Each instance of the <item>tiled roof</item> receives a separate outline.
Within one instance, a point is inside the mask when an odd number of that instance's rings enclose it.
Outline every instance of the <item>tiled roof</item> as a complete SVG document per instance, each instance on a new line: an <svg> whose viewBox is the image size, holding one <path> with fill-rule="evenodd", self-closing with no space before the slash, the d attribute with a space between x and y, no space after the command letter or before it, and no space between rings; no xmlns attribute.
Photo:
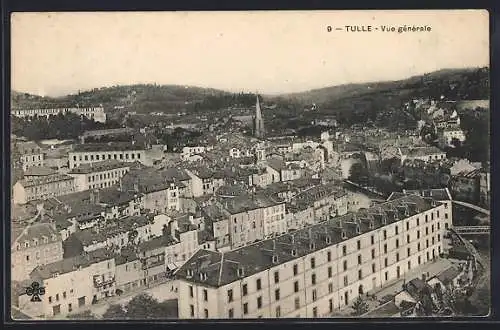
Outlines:
<svg viewBox="0 0 500 330"><path fill-rule="evenodd" d="M54 170L50 168L44 167L29 167L31 168L27 168L24 172L24 176L45 176L57 174L58 173Z"/></svg>
<svg viewBox="0 0 500 330"><path fill-rule="evenodd" d="M66 258L60 261L55 262L50 264L38 266L32 272L30 276L34 279L48 279L52 277L56 274L63 274L78 270L79 267L85 268L95 263L113 259L114 257L113 253L110 250L102 248L85 254L70 258Z"/></svg>
<svg viewBox="0 0 500 330"><path fill-rule="evenodd" d="M43 239L47 238L49 243L52 243L56 241L60 241L61 239L59 232L54 228L54 226L48 223L35 223L35 224L25 227L14 240L22 245L26 241L30 242L29 243L31 247L35 238L38 242L38 246L44 244Z"/></svg>
<svg viewBox="0 0 500 330"><path fill-rule="evenodd" d="M219 287L236 281L239 277L237 269L242 268L245 276L250 276L275 266L301 257L357 236L419 213L434 207L434 201L413 195L409 195L394 201L386 202L358 212L354 214L349 214L287 234L282 235L272 239L262 241L225 253L202 250L199 251L182 266L176 273L177 278L213 287ZM205 273L206 277L202 277L199 273ZM187 271L193 271L192 277ZM278 258L273 263L273 256ZM291 254L293 249L296 254ZM341 237L345 234L346 238Z"/></svg>
<svg viewBox="0 0 500 330"><path fill-rule="evenodd" d="M74 180L74 178L70 176L63 174L53 174L55 175L51 175L36 177L26 177L22 180L18 181L24 188L42 185L56 182L69 181Z"/></svg>
<svg viewBox="0 0 500 330"><path fill-rule="evenodd" d="M118 151L132 151L145 150L144 146L137 144L117 142L113 143L88 143L75 145L72 152L85 152Z"/></svg>
<svg viewBox="0 0 500 330"><path fill-rule="evenodd" d="M403 193L406 194L412 194L424 197L429 197L434 199L438 201L451 200L452 200L452 198L448 188L443 188L442 189L438 189L416 190L404 190Z"/></svg>
<svg viewBox="0 0 500 330"><path fill-rule="evenodd" d="M456 278L461 272L460 270L453 266L450 267L435 277L438 279L444 284L446 285L448 284Z"/></svg>
<svg viewBox="0 0 500 330"><path fill-rule="evenodd" d="M130 165L116 160L107 160L99 162L87 164L83 164L69 171L69 174L85 174L105 171L120 168L130 167L128 166Z"/></svg>

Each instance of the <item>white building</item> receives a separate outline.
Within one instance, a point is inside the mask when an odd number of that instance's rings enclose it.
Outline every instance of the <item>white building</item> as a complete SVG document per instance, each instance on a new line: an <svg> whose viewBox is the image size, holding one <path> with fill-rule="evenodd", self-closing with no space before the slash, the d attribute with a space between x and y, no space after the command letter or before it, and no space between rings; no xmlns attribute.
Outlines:
<svg viewBox="0 0 500 330"><path fill-rule="evenodd" d="M94 144L80 144L75 146L73 151L69 152L69 169L72 169L81 165L101 162L107 160L114 160L122 162L137 162L148 165L145 148L138 145L127 143L101 144L98 143Z"/></svg>
<svg viewBox="0 0 500 330"><path fill-rule="evenodd" d="M225 253L200 250L175 273L179 283L178 311L180 319L207 318L297 318L320 317L330 315L335 309L350 305L356 297L403 276L408 271L439 256L442 246L444 205L433 200L413 195L378 205L355 214L351 214L307 228Z"/></svg>
<svg viewBox="0 0 500 330"><path fill-rule="evenodd" d="M35 116L40 117L47 117L54 116L60 113L72 113L76 114L80 116L84 116L97 122L106 122L106 115L102 106L98 107L78 107L56 108L34 109L12 109L11 114L14 116L22 118L30 118Z"/></svg>
<svg viewBox="0 0 500 330"><path fill-rule="evenodd" d="M75 179L75 188L77 192L91 189L104 188L110 187L119 183L120 179L129 171L130 167L126 163L113 160L107 160L100 162L87 164L83 164L70 170L67 174Z"/></svg>

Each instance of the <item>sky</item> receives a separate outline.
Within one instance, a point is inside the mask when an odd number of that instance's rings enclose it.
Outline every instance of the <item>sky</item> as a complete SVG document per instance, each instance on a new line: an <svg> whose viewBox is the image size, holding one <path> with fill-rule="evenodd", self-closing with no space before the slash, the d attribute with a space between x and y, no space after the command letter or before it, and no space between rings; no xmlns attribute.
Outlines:
<svg viewBox="0 0 500 330"><path fill-rule="evenodd" d="M326 11L182 12L32 13L14 13L11 18L11 85L13 90L46 96L58 96L99 87L140 83L174 84L215 88L238 92L242 91L269 94L288 93L349 83L396 80L445 68L481 67L489 66L489 30L488 13L484 10L429 11ZM404 26L429 26L431 32L381 32L381 26ZM344 25L372 27L372 32L346 32ZM327 26L333 26L333 32L327 32ZM338 32L334 27L344 27Z"/></svg>

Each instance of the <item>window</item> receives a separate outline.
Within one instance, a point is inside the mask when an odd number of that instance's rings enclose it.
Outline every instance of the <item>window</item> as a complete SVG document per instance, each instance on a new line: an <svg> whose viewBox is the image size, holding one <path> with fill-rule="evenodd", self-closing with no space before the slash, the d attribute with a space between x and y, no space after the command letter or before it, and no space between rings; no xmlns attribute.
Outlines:
<svg viewBox="0 0 500 330"><path fill-rule="evenodd" d="M204 309L204 315L206 319L209 318L209 314L208 309Z"/></svg>
<svg viewBox="0 0 500 330"><path fill-rule="evenodd" d="M359 239L357 242L357 249L360 250L361 248L361 242Z"/></svg>
<svg viewBox="0 0 500 330"><path fill-rule="evenodd" d="M275 312L276 318L279 318L281 314L281 311L280 306L277 306Z"/></svg>
<svg viewBox="0 0 500 330"><path fill-rule="evenodd" d="M244 303L243 306L243 313L244 315L248 314L248 303Z"/></svg>
<svg viewBox="0 0 500 330"><path fill-rule="evenodd" d="M384 244L383 250L384 248L384 254L388 253L387 252L387 244Z"/></svg>
<svg viewBox="0 0 500 330"><path fill-rule="evenodd" d="M275 271L274 274L274 283L279 283L279 271Z"/></svg>
<svg viewBox="0 0 500 330"><path fill-rule="evenodd" d="M399 253L396 253L396 261L399 262L400 258Z"/></svg>
<svg viewBox="0 0 500 330"><path fill-rule="evenodd" d="M59 301L59 294L56 294L55 296L55 300L58 301Z"/></svg>
<svg viewBox="0 0 500 330"><path fill-rule="evenodd" d="M398 235L399 230L398 226L395 226L395 235Z"/></svg>
<svg viewBox="0 0 500 330"><path fill-rule="evenodd" d="M329 293L332 293L333 291L333 283L329 283L328 286Z"/></svg>
<svg viewBox="0 0 500 330"><path fill-rule="evenodd" d="M257 279L256 282L256 284L257 290L261 290L261 279Z"/></svg>
<svg viewBox="0 0 500 330"><path fill-rule="evenodd" d="M315 289L313 289L312 294L312 300L315 301L317 300L317 290Z"/></svg>
<svg viewBox="0 0 500 330"><path fill-rule="evenodd" d="M347 269L347 260L344 260L343 263L343 270L346 271Z"/></svg>
<svg viewBox="0 0 500 330"><path fill-rule="evenodd" d="M384 262L385 267L388 267L388 258L386 258L385 257Z"/></svg>
<svg viewBox="0 0 500 330"><path fill-rule="evenodd" d="M191 317L194 317L195 315L194 309L194 305L191 304L190 307L190 313Z"/></svg>
<svg viewBox="0 0 500 330"><path fill-rule="evenodd" d="M420 266L421 262L421 256L418 256L418 263Z"/></svg>
<svg viewBox="0 0 500 330"><path fill-rule="evenodd" d="M372 234L371 239L371 244L374 245L375 243L375 238Z"/></svg>
<svg viewBox="0 0 500 330"><path fill-rule="evenodd" d="M421 225L420 224L419 218L416 219L417 226Z"/></svg>
<svg viewBox="0 0 500 330"><path fill-rule="evenodd" d="M438 234L437 237L437 241L440 242L441 238L440 234Z"/></svg>
<svg viewBox="0 0 500 330"><path fill-rule="evenodd" d="M358 255L358 265L361 265L362 263L362 256L360 255Z"/></svg>
<svg viewBox="0 0 500 330"><path fill-rule="evenodd" d="M358 278L360 281L363 277L362 276L362 270L360 270L362 269L358 270Z"/></svg>
<svg viewBox="0 0 500 330"><path fill-rule="evenodd" d="M407 256L410 257L411 253L411 248L407 248Z"/></svg>
<svg viewBox="0 0 500 330"><path fill-rule="evenodd" d="M194 297L194 293L193 288L192 286L189 286L189 293L190 297Z"/></svg>
<svg viewBox="0 0 500 330"><path fill-rule="evenodd" d="M262 308L262 296L259 296L257 299L257 307L258 309Z"/></svg>
<svg viewBox="0 0 500 330"><path fill-rule="evenodd" d="M295 264L293 266L293 273L295 277L298 273L298 266L299 265Z"/></svg>
<svg viewBox="0 0 500 330"><path fill-rule="evenodd" d="M49 303L52 303L52 296L49 296L48 299Z"/></svg>
<svg viewBox="0 0 500 330"><path fill-rule="evenodd" d="M418 251L422 250L421 249L420 241L417 246Z"/></svg>
<svg viewBox="0 0 500 330"><path fill-rule="evenodd" d="M427 226L425 229L425 235L428 235L429 234L429 230Z"/></svg>
<svg viewBox="0 0 500 330"><path fill-rule="evenodd" d="M387 238L387 231L385 230L384 229L383 234L384 240L388 239Z"/></svg>
<svg viewBox="0 0 500 330"><path fill-rule="evenodd" d="M208 292L205 288L203 291L204 301L208 301Z"/></svg>
<svg viewBox="0 0 500 330"><path fill-rule="evenodd" d="M346 274L343 279L344 281L344 286L348 286L349 282L348 284L348 277Z"/></svg>
<svg viewBox="0 0 500 330"><path fill-rule="evenodd" d="M412 269L411 268L411 261L408 261L408 270Z"/></svg>
<svg viewBox="0 0 500 330"><path fill-rule="evenodd" d="M327 254L327 261L330 262L331 262L331 251L328 251Z"/></svg>
<svg viewBox="0 0 500 330"><path fill-rule="evenodd" d="M317 307L314 307L312 311L313 311L313 317L316 318L317 316Z"/></svg>
<svg viewBox="0 0 500 330"><path fill-rule="evenodd" d="M68 312L72 312L72 305L70 302L68 305Z"/></svg>
<svg viewBox="0 0 500 330"><path fill-rule="evenodd" d="M295 309L297 309L295 310L300 309L300 299L298 296L296 299L295 297L295 303L294 301L295 305Z"/></svg>
<svg viewBox="0 0 500 330"><path fill-rule="evenodd" d="M396 239L395 244L397 249L398 247L399 249L399 239Z"/></svg>
<svg viewBox="0 0 500 330"><path fill-rule="evenodd" d="M430 247L429 246L429 241L430 240L426 239L426 248Z"/></svg>
<svg viewBox="0 0 500 330"><path fill-rule="evenodd" d="M438 222L437 225L437 230L440 230L440 222Z"/></svg>
<svg viewBox="0 0 500 330"><path fill-rule="evenodd" d="M375 273L376 271L376 266L374 262L372 265L372 273Z"/></svg>
<svg viewBox="0 0 500 330"><path fill-rule="evenodd" d="M346 256L347 252L347 248L345 244L342 248L343 257L344 256Z"/></svg>
<svg viewBox="0 0 500 330"><path fill-rule="evenodd" d="M232 307L230 310L229 308L228 314L228 318L234 318L234 310Z"/></svg>
<svg viewBox="0 0 500 330"><path fill-rule="evenodd" d="M275 292L275 299L276 301L280 300L280 289L276 289Z"/></svg>
<svg viewBox="0 0 500 330"><path fill-rule="evenodd" d="M431 232L434 233L434 224L432 224L431 227Z"/></svg>
<svg viewBox="0 0 500 330"><path fill-rule="evenodd" d="M230 289L227 291L228 301L228 302L232 302L233 300L233 291L234 290Z"/></svg>
<svg viewBox="0 0 500 330"><path fill-rule="evenodd" d="M388 278L388 273L386 270L385 275L385 279L387 282Z"/></svg>
<svg viewBox="0 0 500 330"><path fill-rule="evenodd" d="M310 263L311 264L311 268L314 269L315 267L315 258L313 258L315 257L311 258Z"/></svg>
<svg viewBox="0 0 500 330"><path fill-rule="evenodd" d="M375 259L375 249L372 249L371 252L372 259Z"/></svg>
<svg viewBox="0 0 500 330"><path fill-rule="evenodd" d="M314 285L316 284L316 274L313 273L311 276L311 280L313 286Z"/></svg>
<svg viewBox="0 0 500 330"><path fill-rule="evenodd" d="M409 230L410 225L409 221L407 222L406 223L406 230Z"/></svg>
<svg viewBox="0 0 500 330"><path fill-rule="evenodd" d="M410 236L408 233L407 238L407 244L411 243L410 242Z"/></svg>
<svg viewBox="0 0 500 330"><path fill-rule="evenodd" d="M299 283L300 282L296 281L294 283L294 291L295 293L299 292Z"/></svg>
<svg viewBox="0 0 500 330"><path fill-rule="evenodd" d="M428 215L425 215L425 221L427 224L428 220Z"/></svg>
<svg viewBox="0 0 500 330"><path fill-rule="evenodd" d="M242 295L245 296L248 294L248 288L247 284L243 284L242 289Z"/></svg>
<svg viewBox="0 0 500 330"><path fill-rule="evenodd" d="M420 239L420 230L417 230L417 239Z"/></svg>
<svg viewBox="0 0 500 330"><path fill-rule="evenodd" d="M66 296L66 291L64 291L63 294L63 299L66 299L67 295Z"/></svg>

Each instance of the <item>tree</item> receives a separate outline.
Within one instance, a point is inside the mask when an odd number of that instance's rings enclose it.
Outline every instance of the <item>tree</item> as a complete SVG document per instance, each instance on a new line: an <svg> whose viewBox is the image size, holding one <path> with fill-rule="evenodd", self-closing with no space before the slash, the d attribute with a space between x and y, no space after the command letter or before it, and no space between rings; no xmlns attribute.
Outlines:
<svg viewBox="0 0 500 330"><path fill-rule="evenodd" d="M368 173L365 167L360 163L354 163L351 167L349 173L349 179L354 182L360 182L358 183L366 182L368 178Z"/></svg>
<svg viewBox="0 0 500 330"><path fill-rule="evenodd" d="M158 300L147 294L141 294L136 296L127 304L126 308L127 314L127 318L132 319L153 319L164 318L161 307L161 305Z"/></svg>
<svg viewBox="0 0 500 330"><path fill-rule="evenodd" d="M105 312L102 317L104 319L125 319L127 318L127 314L123 308L120 304L113 304L109 306L109 307Z"/></svg>
<svg viewBox="0 0 500 330"><path fill-rule="evenodd" d="M354 311L353 310L353 315L359 316L364 314L368 312L369 307L367 303L360 297L358 297L354 302L352 307Z"/></svg>

